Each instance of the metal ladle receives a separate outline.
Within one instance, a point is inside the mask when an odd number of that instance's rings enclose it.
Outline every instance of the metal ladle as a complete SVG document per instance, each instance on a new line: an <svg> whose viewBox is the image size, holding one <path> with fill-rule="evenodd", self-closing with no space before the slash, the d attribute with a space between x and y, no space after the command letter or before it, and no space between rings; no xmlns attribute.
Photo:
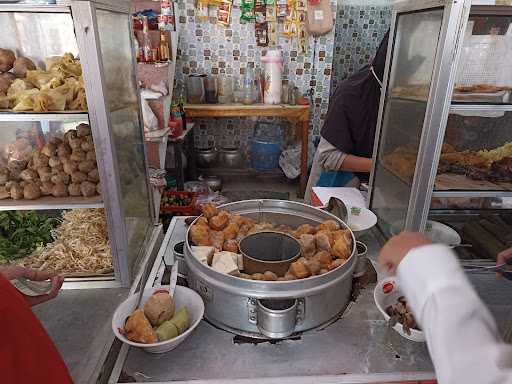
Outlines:
<svg viewBox="0 0 512 384"><path fill-rule="evenodd" d="M347 223L348 217L348 210L346 206L342 200L338 198L334 197L330 197L330 198L327 205L324 209L326 211L332 214L340 219L344 222Z"/></svg>

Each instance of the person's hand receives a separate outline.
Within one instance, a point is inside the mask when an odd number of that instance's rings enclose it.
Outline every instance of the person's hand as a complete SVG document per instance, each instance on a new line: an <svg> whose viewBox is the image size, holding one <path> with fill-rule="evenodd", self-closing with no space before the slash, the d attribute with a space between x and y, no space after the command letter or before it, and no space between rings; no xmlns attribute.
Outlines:
<svg viewBox="0 0 512 384"><path fill-rule="evenodd" d="M497 255L497 265L500 265L505 263L508 259L512 259L512 248L510 248L503 251ZM512 271L512 267L510 267L507 269ZM500 274L499 274L500 276L502 275Z"/></svg>
<svg viewBox="0 0 512 384"><path fill-rule="evenodd" d="M391 275L395 275L397 267L408 252L417 247L430 244L432 243L421 233L403 232L400 234L393 237L385 244L380 253L378 258L381 268Z"/></svg>
<svg viewBox="0 0 512 384"><path fill-rule="evenodd" d="M0 273L8 280L12 280L21 277L34 281L43 281L50 280L52 285L51 291L47 294L36 296L29 296L22 294L29 305L32 306L48 301L56 297L63 283L64 278L55 273L48 271L42 271L26 268L19 266L7 266L9 267L0 268Z"/></svg>

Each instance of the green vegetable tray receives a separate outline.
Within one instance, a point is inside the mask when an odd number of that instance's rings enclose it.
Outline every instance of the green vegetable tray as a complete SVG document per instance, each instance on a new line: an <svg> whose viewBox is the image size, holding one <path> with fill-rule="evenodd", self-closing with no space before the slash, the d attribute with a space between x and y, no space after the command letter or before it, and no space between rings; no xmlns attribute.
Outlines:
<svg viewBox="0 0 512 384"><path fill-rule="evenodd" d="M160 208L161 213L177 213L188 216L193 215L196 208L197 198L197 194L193 192L178 191L174 191L164 190L161 201Z"/></svg>

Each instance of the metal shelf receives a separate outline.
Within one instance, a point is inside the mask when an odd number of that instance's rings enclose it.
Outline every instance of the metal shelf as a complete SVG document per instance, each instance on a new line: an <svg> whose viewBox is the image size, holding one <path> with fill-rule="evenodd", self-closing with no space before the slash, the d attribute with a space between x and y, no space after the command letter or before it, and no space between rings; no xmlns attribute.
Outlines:
<svg viewBox="0 0 512 384"><path fill-rule="evenodd" d="M463 112L473 112L471 111L480 112L512 112L512 104L490 104L480 103L482 104L474 103L465 103L457 104L452 102L450 109L450 113Z"/></svg>
<svg viewBox="0 0 512 384"><path fill-rule="evenodd" d="M28 113L20 112L10 112L2 111L0 114L0 120L5 122L10 121L68 121L85 120L89 120L88 112L56 112L42 113L26 112Z"/></svg>
<svg viewBox="0 0 512 384"><path fill-rule="evenodd" d="M104 208L103 197L98 195L93 197L65 197L61 198L49 197L43 197L33 200L14 200L10 199L0 200L0 211L25 210L46 210L67 209L90 208Z"/></svg>
<svg viewBox="0 0 512 384"><path fill-rule="evenodd" d="M474 190L454 190L446 191L434 190L432 196L436 198L489 198L496 197L500 198L505 197L512 197L512 191L496 191L488 190L490 191Z"/></svg>

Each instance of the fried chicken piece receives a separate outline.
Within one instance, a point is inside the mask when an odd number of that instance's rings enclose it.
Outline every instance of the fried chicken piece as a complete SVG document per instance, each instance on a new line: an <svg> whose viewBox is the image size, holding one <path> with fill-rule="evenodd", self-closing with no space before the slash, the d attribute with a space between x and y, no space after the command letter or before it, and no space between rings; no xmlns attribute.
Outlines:
<svg viewBox="0 0 512 384"><path fill-rule="evenodd" d="M347 260L345 259L336 259L330 264L328 270L330 271L335 269L345 264Z"/></svg>
<svg viewBox="0 0 512 384"><path fill-rule="evenodd" d="M325 251L320 251L313 256L313 259L319 262L321 267L322 268L327 269L331 263L332 263L333 259L330 253Z"/></svg>
<svg viewBox="0 0 512 384"><path fill-rule="evenodd" d="M207 219L209 219L217 215L219 212L216 206L210 203L209 203L202 205L202 211L204 215Z"/></svg>
<svg viewBox="0 0 512 384"><path fill-rule="evenodd" d="M293 236L298 239L304 234L313 234L315 233L315 229L312 225L308 224L304 224L300 226L293 232Z"/></svg>
<svg viewBox="0 0 512 384"><path fill-rule="evenodd" d="M325 230L332 231L336 231L340 229L340 224L333 220L327 220L318 226L318 230Z"/></svg>
<svg viewBox="0 0 512 384"><path fill-rule="evenodd" d="M255 224L255 225L251 227L247 234L252 234L260 232L269 231L274 229L274 225L269 223L258 223L260 224Z"/></svg>
<svg viewBox="0 0 512 384"><path fill-rule="evenodd" d="M240 252L239 251L239 249L238 242L235 240L233 239L229 239L224 242L223 249L225 251L236 253Z"/></svg>
<svg viewBox="0 0 512 384"><path fill-rule="evenodd" d="M322 269L322 266L319 261L314 258L310 258L312 259L309 259L302 261L306 266L309 271L310 271L311 275L317 275L319 274L321 269Z"/></svg>
<svg viewBox="0 0 512 384"><path fill-rule="evenodd" d="M352 242L352 238L351 234L349 230L340 230L332 232L332 236L334 241L335 242L340 239L344 239L347 243L351 244Z"/></svg>
<svg viewBox="0 0 512 384"><path fill-rule="evenodd" d="M230 222L223 230L224 235L224 239L227 240L235 239L237 237L239 229L239 225L234 222Z"/></svg>
<svg viewBox="0 0 512 384"><path fill-rule="evenodd" d="M211 232L208 226L202 225L193 225L190 229L190 234L191 240L195 245L200 246L209 246L213 245L211 238Z"/></svg>
<svg viewBox="0 0 512 384"><path fill-rule="evenodd" d="M314 237L316 245L316 249L319 251L326 251L330 253L331 251L331 240L329 236L327 234L323 233L317 233Z"/></svg>
<svg viewBox="0 0 512 384"><path fill-rule="evenodd" d="M234 223L238 225L239 227L246 223L246 219L238 214L235 214L231 216L230 223Z"/></svg>
<svg viewBox="0 0 512 384"><path fill-rule="evenodd" d="M300 236L299 241L301 249L301 255L306 258L310 258L313 257L316 252L315 238L313 235L309 234L304 234Z"/></svg>
<svg viewBox="0 0 512 384"><path fill-rule="evenodd" d="M221 231L228 225L230 218L230 214L225 211L220 211L216 216L209 218L209 224L210 228L216 231Z"/></svg>
<svg viewBox="0 0 512 384"><path fill-rule="evenodd" d="M204 217L199 217L196 222L195 225L201 225L208 226L208 220Z"/></svg>
<svg viewBox="0 0 512 384"><path fill-rule="evenodd" d="M317 232L315 236L320 235L322 234L327 236L329 238L329 242L331 246L331 248L334 244L334 239L333 232L329 230L324 230L326 229L322 230L317 231Z"/></svg>
<svg viewBox="0 0 512 384"><path fill-rule="evenodd" d="M309 277L311 273L307 267L302 261L298 260L290 265L289 272L290 273L298 279L301 279Z"/></svg>
<svg viewBox="0 0 512 384"><path fill-rule="evenodd" d="M124 326L124 331L128 339L134 342L143 343L155 343L158 341L157 336L151 325L149 321L144 314L143 309L136 309L127 319Z"/></svg>
<svg viewBox="0 0 512 384"><path fill-rule="evenodd" d="M340 239L336 240L334 245L332 249L332 255L340 259L347 259L350 257L352 250L351 244L347 242L344 238L338 238Z"/></svg>
<svg viewBox="0 0 512 384"><path fill-rule="evenodd" d="M213 247L220 251L221 250L223 249L224 241L224 235L222 231L210 231L210 235Z"/></svg>

